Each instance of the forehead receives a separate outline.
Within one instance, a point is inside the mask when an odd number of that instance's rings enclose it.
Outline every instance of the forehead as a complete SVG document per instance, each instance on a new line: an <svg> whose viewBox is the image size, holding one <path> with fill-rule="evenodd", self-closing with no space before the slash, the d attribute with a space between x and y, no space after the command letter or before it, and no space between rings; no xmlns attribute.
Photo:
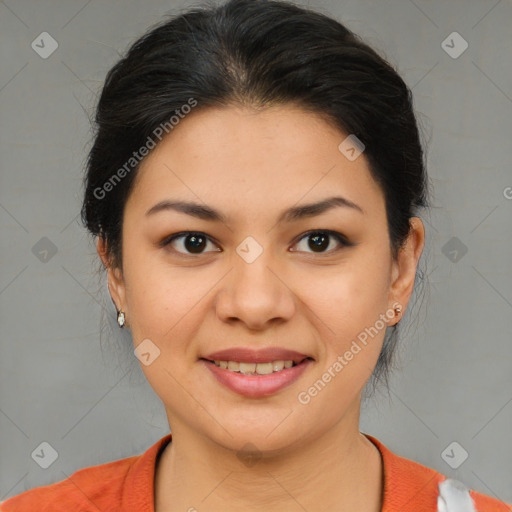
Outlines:
<svg viewBox="0 0 512 512"><path fill-rule="evenodd" d="M383 194L371 175L364 153L354 160L349 160L338 147L348 136L318 115L291 105L270 107L260 111L241 107L209 108L191 112L173 129L141 163L130 201L146 205L178 195L193 200L202 200L216 206L238 205L247 211L254 207L255 211L283 204L308 203L334 195L341 195L369 210L383 208Z"/></svg>

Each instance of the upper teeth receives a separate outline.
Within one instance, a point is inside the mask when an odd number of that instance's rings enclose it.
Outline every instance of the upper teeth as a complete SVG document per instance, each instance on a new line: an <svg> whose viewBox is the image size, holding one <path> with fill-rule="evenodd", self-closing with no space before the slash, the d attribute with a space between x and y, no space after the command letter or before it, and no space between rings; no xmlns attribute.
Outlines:
<svg viewBox="0 0 512 512"><path fill-rule="evenodd" d="M286 361L280 360L262 363L248 363L232 361L214 361L215 365L225 369L246 374L257 374L264 375L279 371L285 368L289 368L293 366L293 360L288 360Z"/></svg>

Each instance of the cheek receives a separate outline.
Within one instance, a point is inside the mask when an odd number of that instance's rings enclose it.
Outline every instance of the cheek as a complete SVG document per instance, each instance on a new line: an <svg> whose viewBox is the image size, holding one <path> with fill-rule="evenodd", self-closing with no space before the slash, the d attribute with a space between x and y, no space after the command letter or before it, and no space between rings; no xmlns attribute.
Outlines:
<svg viewBox="0 0 512 512"><path fill-rule="evenodd" d="M161 259L155 257L155 250L147 249L136 243L136 237L127 239L124 249L124 266L126 289L126 298L135 342L138 336L160 338L162 333L170 329L175 322L177 317L183 316L182 310L187 309L187 294L183 292L184 283L180 283L180 273L171 267L165 268ZM177 297L177 293L181 293L182 297Z"/></svg>
<svg viewBox="0 0 512 512"><path fill-rule="evenodd" d="M321 284L310 297L310 306L323 322L322 334L325 342L324 348L328 353L327 359L332 360L339 354L344 354L356 341L365 349L358 352L358 358L365 365L377 357L385 334L387 324L382 319L382 315L386 315L388 308L389 280L389 269L386 254L378 256L369 252L367 257L362 251L357 257L352 258L335 273L320 281Z"/></svg>
<svg viewBox="0 0 512 512"><path fill-rule="evenodd" d="M200 328L205 315L204 307L211 299L210 293L214 293L220 275L208 265L188 267L173 265L161 254L153 249L143 249L133 242L126 245L125 278L127 284L126 295L134 343L138 344L142 339L149 338L163 351L181 352L188 347L189 342Z"/></svg>
<svg viewBox="0 0 512 512"><path fill-rule="evenodd" d="M342 413L349 408L372 374L378 359L386 332L387 294L388 277L384 268L374 265L363 265L357 270L351 266L329 280L325 280L323 290L310 297L309 307L322 321L314 320L321 340L318 346L322 347L318 368L314 376L298 396L298 403L306 407L311 417L322 417L323 426L334 424Z"/></svg>
<svg viewBox="0 0 512 512"><path fill-rule="evenodd" d="M363 272L355 272L353 268L330 280L326 280L323 292L315 295L317 302L308 304L321 321L316 320L315 324L321 341L318 345L322 350L316 371L300 391L297 398L299 410L304 411L309 418L322 418L321 424L314 427L321 430L335 424L350 408L370 377L375 367L382 347L387 325L379 315L386 315L387 303L386 275L382 276L380 271L374 267Z"/></svg>

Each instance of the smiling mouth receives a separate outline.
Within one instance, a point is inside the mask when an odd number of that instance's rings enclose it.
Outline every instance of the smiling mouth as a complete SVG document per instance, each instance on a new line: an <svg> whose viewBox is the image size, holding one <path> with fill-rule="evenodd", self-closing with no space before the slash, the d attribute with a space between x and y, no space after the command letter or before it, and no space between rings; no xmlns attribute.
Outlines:
<svg viewBox="0 0 512 512"><path fill-rule="evenodd" d="M307 357L298 362L291 360L278 360L256 363L235 361L217 360L201 359L218 367L233 372L240 373L246 375L267 375L280 372L289 368L297 366L307 360L314 360L310 357Z"/></svg>

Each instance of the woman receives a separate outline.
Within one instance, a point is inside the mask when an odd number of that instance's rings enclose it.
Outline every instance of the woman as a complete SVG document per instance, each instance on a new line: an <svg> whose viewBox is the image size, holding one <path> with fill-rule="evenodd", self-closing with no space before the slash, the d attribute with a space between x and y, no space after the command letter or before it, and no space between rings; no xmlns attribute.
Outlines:
<svg viewBox="0 0 512 512"><path fill-rule="evenodd" d="M426 232L417 213L428 204L426 171L409 89L391 66L339 22L291 4L271 1L233 0L219 7L193 9L156 27L139 39L107 75L97 110L97 133L88 161L83 212L84 223L97 240L97 250L105 269L120 328L129 328L143 372L165 407L171 431L143 454L78 471L68 479L24 492L2 503L1 511L239 511L465 511L506 512L512 506L469 489L431 469L393 454L376 438L359 432L360 405L365 386L386 380L396 341L397 328L413 292Z"/></svg>

